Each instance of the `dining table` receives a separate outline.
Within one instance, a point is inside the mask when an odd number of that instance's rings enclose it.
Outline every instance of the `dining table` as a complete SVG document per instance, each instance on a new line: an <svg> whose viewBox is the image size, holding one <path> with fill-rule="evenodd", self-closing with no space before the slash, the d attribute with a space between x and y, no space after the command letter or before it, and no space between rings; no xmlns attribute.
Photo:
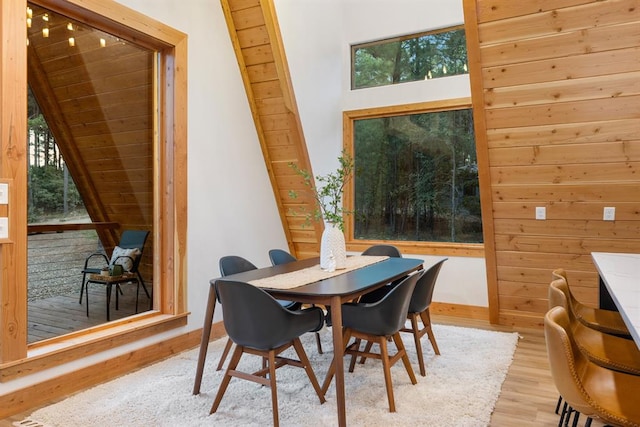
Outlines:
<svg viewBox="0 0 640 427"><path fill-rule="evenodd" d="M591 255L600 277L601 293L606 292L615 305L630 332L631 336L640 350L640 254L634 253L618 253L592 252Z"/></svg>
<svg viewBox="0 0 640 427"><path fill-rule="evenodd" d="M423 269L423 260L414 258L376 257L375 262L358 268L333 272L325 277L319 271L319 258L311 258L280 265L261 268L218 278L211 279L194 384L193 394L199 394L216 305L215 283L219 279L255 283L264 279L274 283L273 287L260 286L276 299L295 301L304 304L323 305L330 308L332 336L335 366L335 385L338 421L338 426L346 426L346 402L344 384L344 345L342 332L342 304L354 300L367 293L414 272ZM290 280L293 272L308 271L314 273L312 281L298 286L276 287L276 283L280 282L279 278Z"/></svg>

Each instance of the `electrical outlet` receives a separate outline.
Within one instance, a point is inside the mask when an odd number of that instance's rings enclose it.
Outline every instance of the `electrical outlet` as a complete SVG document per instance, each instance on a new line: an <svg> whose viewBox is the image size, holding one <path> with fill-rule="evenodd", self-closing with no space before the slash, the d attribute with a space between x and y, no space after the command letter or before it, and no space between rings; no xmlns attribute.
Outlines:
<svg viewBox="0 0 640 427"><path fill-rule="evenodd" d="M0 217L0 239L7 239L9 238L8 221L8 217Z"/></svg>
<svg viewBox="0 0 640 427"><path fill-rule="evenodd" d="M546 208L544 207L536 207L535 212L535 219L538 220L545 220L546 218Z"/></svg>
<svg viewBox="0 0 640 427"><path fill-rule="evenodd" d="M603 216L603 220L606 221L614 221L615 219L615 207L604 207Z"/></svg>

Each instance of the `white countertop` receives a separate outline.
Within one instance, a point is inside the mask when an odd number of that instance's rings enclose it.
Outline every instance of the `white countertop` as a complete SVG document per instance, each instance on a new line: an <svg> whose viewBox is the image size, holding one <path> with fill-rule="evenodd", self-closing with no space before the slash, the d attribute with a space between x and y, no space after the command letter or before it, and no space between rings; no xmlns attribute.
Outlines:
<svg viewBox="0 0 640 427"><path fill-rule="evenodd" d="M591 255L602 280L619 310L638 347L640 348L640 254L593 252Z"/></svg>

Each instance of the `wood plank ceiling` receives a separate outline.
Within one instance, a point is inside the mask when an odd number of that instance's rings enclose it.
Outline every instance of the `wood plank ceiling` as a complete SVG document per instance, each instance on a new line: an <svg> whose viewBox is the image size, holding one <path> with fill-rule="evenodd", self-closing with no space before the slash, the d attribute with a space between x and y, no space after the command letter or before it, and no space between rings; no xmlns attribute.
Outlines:
<svg viewBox="0 0 640 427"><path fill-rule="evenodd" d="M320 239L324 224L316 222L305 226L303 216L292 214L302 206L311 211L315 207L314 200L306 193L302 180L288 165L295 162L301 169L312 170L294 95L274 6L273 0L221 0L231 39L237 58L259 139L266 166L271 182L290 251L299 258L318 256ZM293 199L289 197L289 190L299 191L300 197Z"/></svg>
<svg viewBox="0 0 640 427"><path fill-rule="evenodd" d="M125 229L153 229L153 192L154 166L153 161L155 52L102 32L85 24L33 4L29 4L33 14L28 32L28 82L81 196L92 222L117 223L118 230L98 228L101 241L108 251L118 242L121 231ZM153 244L151 236L146 245L142 263L146 278L151 279L153 254Z"/></svg>

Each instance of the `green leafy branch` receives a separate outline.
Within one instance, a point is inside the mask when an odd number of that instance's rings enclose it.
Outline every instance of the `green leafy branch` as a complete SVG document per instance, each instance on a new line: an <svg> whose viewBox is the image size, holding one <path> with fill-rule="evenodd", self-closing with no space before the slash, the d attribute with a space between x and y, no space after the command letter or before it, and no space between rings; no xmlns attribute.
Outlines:
<svg viewBox="0 0 640 427"><path fill-rule="evenodd" d="M305 215L307 225L313 220L317 221L324 220L334 224L344 231L344 215L348 215L353 212L343 209L342 199L345 188L352 178L355 172L354 159L344 150L339 158L338 156L339 167L336 171L323 175L319 175L315 177L315 183L312 175L309 171L299 168L297 164L289 162L289 166L299 175L303 178L304 185L309 188L309 192L314 198L316 203L316 207L312 212L308 211L305 207L301 207L298 211L293 211L294 214L301 213ZM297 191L291 189L288 196L295 200L299 195Z"/></svg>

